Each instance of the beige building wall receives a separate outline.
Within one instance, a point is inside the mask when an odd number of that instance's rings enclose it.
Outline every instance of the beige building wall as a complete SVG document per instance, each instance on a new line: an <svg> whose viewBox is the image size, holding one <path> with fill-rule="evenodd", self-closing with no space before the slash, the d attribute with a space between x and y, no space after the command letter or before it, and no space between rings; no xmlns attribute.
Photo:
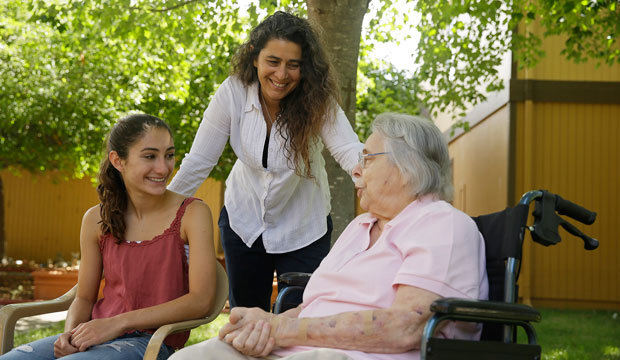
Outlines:
<svg viewBox="0 0 620 360"><path fill-rule="evenodd" d="M508 166L509 116L508 105L499 109L485 120L478 123L465 136L461 136L451 141L449 147L453 173L454 187L454 198L453 205L457 208L471 216L476 216L502 210L507 206Z"/></svg>

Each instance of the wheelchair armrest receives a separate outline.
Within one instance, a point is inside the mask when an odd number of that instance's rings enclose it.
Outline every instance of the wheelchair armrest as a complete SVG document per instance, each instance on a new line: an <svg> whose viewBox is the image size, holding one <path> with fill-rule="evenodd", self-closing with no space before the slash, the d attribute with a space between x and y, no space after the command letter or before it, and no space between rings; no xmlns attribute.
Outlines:
<svg viewBox="0 0 620 360"><path fill-rule="evenodd" d="M529 345L537 346L536 332L534 328L530 323L532 321L538 322L541 318L540 313L535 309L527 305L481 300L473 300L457 298L444 298L434 301L431 305L431 311L435 312L428 321L424 327L420 347L421 359L427 359L426 355L430 350L429 343L440 323L447 320L455 320L471 322L488 323L494 323L512 326L520 326L525 330ZM510 342L506 338L506 332L504 332L504 343ZM540 347L538 347L538 352L540 355Z"/></svg>
<svg viewBox="0 0 620 360"><path fill-rule="evenodd" d="M278 279L278 283L283 283L290 286L298 286L305 287L310 278L312 274L311 273L295 272L289 272L280 275Z"/></svg>
<svg viewBox="0 0 620 360"><path fill-rule="evenodd" d="M280 275L278 279L278 283L280 290L273 306L273 311L275 314L279 314L289 309L298 305L301 300L291 302L290 297L293 293L298 293L302 294L312 274L311 273L295 272L289 272Z"/></svg>
<svg viewBox="0 0 620 360"><path fill-rule="evenodd" d="M533 321L537 322L541 320L541 316L538 311L526 305L480 300L474 300L458 298L443 298L435 301L431 304L431 311L435 312L426 324L422 335L421 344L421 353L426 354L429 341L432 337L440 323L447 320L456 320L469 322L490 323L519 326L525 330L528 340L528 344L534 345L537 344L536 333L530 322Z"/></svg>
<svg viewBox="0 0 620 360"><path fill-rule="evenodd" d="M299 305L299 301L291 302L291 300L287 301L286 299L295 293L302 294L305 288L304 286L288 286L280 291L277 296L276 300L273 306L273 314L280 314L291 308L295 307Z"/></svg>
<svg viewBox="0 0 620 360"><path fill-rule="evenodd" d="M535 309L529 306L521 304L515 304L482 300L474 300L458 298L442 298L431 303L431 311L449 316L454 315L460 317L470 317L474 320L485 321L514 321L538 322L542 319L540 313Z"/></svg>

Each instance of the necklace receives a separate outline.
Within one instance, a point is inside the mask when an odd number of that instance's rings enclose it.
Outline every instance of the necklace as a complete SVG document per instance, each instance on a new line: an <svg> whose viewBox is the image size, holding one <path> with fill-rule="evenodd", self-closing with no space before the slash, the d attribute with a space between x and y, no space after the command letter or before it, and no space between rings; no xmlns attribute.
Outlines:
<svg viewBox="0 0 620 360"><path fill-rule="evenodd" d="M268 116L269 122L268 126L270 127L273 123L272 117L271 117L269 109L263 96L262 91L263 90L259 89L259 94Z"/></svg>

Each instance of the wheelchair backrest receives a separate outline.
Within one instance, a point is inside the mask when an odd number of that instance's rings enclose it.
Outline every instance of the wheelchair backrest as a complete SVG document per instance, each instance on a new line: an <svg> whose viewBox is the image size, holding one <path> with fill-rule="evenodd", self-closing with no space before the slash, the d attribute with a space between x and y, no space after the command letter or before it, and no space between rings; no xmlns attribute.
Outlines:
<svg viewBox="0 0 620 360"><path fill-rule="evenodd" d="M507 208L502 211L473 218L485 242L485 248L486 266L489 284L489 301L514 302L507 294L511 293L515 299L518 291L516 283L518 272L506 277L506 271L515 271L507 268L506 262L510 257L520 262L521 258L523 238L527 220L529 206L520 204L512 208ZM502 324L484 324L481 340L495 340L500 341L502 337ZM507 284L505 279L514 279Z"/></svg>

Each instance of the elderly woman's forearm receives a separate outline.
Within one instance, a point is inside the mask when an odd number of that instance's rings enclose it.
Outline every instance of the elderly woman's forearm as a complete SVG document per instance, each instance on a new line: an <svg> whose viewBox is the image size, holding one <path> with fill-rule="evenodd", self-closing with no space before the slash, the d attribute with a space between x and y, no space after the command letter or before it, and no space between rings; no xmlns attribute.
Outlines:
<svg viewBox="0 0 620 360"><path fill-rule="evenodd" d="M300 345L324 347L379 353L399 353L408 351L419 347L420 339L424 324L428 318L428 314L416 311L410 311L402 309L382 309L344 313L328 317L316 318L279 319L274 335L276 341L276 345L282 347Z"/></svg>

